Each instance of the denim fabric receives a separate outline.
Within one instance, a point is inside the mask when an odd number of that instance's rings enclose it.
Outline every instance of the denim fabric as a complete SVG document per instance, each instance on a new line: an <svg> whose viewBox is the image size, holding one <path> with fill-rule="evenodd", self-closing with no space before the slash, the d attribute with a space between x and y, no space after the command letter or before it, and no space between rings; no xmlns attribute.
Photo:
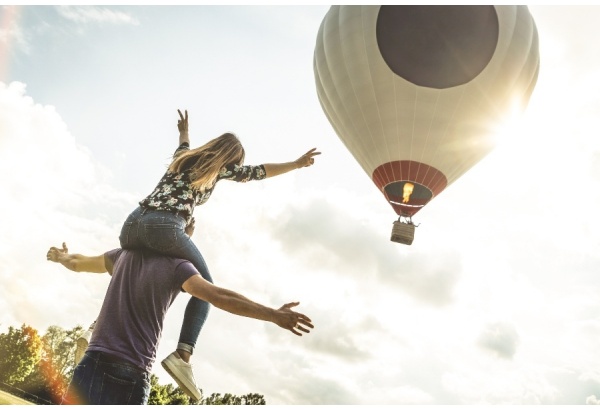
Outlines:
<svg viewBox="0 0 600 410"><path fill-rule="evenodd" d="M73 376L61 404L90 405L138 405L147 404L150 391L150 377L148 373L128 363L98 351L86 351L85 355L76 367Z"/></svg>
<svg viewBox="0 0 600 410"><path fill-rule="evenodd" d="M122 249L146 248L165 255L188 260L191 262L205 280L213 282L206 264L200 252L191 239L185 232L186 223L184 218L168 211L145 210L144 208L138 207L129 215L124 224L119 238ZM210 304L206 301L191 297L186 308L180 335L179 342L190 346L192 351L207 317Z"/></svg>

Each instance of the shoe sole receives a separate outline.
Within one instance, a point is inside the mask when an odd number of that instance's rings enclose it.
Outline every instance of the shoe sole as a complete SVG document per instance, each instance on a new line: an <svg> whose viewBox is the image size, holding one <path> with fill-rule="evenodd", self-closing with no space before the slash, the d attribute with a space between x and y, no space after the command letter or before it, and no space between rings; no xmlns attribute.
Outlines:
<svg viewBox="0 0 600 410"><path fill-rule="evenodd" d="M186 394L192 398L197 401L200 401L201 397L202 396L197 396L184 382L180 379L179 375L177 375L169 368L167 363L169 359L166 359L161 362L162 366L169 375L175 380L178 385Z"/></svg>

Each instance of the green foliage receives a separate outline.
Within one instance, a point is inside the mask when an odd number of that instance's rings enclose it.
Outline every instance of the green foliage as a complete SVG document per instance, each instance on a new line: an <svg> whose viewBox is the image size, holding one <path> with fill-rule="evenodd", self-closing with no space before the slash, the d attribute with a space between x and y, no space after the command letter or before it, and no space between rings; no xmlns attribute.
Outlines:
<svg viewBox="0 0 600 410"><path fill-rule="evenodd" d="M208 405L265 405L266 401L262 395L254 393L247 394L242 396L236 396L229 393L222 395L219 393L213 393L208 398L203 398L199 404Z"/></svg>
<svg viewBox="0 0 600 410"><path fill-rule="evenodd" d="M57 326L50 326L42 338L44 344L43 359L49 362L52 368L70 380L75 369L74 357L77 339L82 335L84 331L83 327L79 325L70 330L65 330Z"/></svg>
<svg viewBox="0 0 600 410"><path fill-rule="evenodd" d="M23 324L20 329L10 327L8 333L0 334L0 381L35 395L44 402L59 403L66 390L75 368L74 357L77 339L81 336L84 330L81 326L77 326L70 330L65 330L58 326L50 326L44 335L40 336L36 330L29 326ZM151 389L148 404L161 405L186 405L191 404L214 405L262 405L266 404L264 396L254 393L238 396L228 393L224 394L214 393L198 402L186 395L181 389L170 384L159 385L157 375L151 374Z"/></svg>
<svg viewBox="0 0 600 410"><path fill-rule="evenodd" d="M172 384L162 385L158 384L158 377L152 373L151 378L151 389L148 401L148 405L179 405L196 404L196 402L188 396L178 387L174 387Z"/></svg>
<svg viewBox="0 0 600 410"><path fill-rule="evenodd" d="M0 381L12 385L21 382L33 372L42 355L42 341L36 330L29 326L23 324L20 329L9 327L8 333L0 334Z"/></svg>
<svg viewBox="0 0 600 410"><path fill-rule="evenodd" d="M242 396L238 396L228 393L223 395L219 393L214 393L207 397L201 399L200 402L196 402L184 393L179 387L175 387L171 384L164 385L160 385L158 381L158 377L153 374L151 376L151 389L148 404L155 405L185 405L189 404L212 405L265 405L266 401L262 395L254 393L247 394Z"/></svg>

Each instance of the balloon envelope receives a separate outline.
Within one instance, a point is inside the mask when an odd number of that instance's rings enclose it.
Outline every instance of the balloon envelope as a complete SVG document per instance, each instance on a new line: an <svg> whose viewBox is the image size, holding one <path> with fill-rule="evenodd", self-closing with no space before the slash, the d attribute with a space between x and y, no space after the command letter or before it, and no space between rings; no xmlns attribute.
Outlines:
<svg viewBox="0 0 600 410"><path fill-rule="evenodd" d="M399 216L412 216L489 153L493 147L492 129L505 118L508 112L524 110L534 88L539 70L538 36L536 26L526 6L332 6L324 18L319 30L314 55L314 71L318 98L325 113L336 133Z"/></svg>

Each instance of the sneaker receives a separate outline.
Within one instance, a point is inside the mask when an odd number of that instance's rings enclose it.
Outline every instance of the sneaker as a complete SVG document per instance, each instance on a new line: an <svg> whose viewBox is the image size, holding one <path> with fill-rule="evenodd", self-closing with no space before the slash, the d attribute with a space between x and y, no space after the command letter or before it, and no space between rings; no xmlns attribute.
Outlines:
<svg viewBox="0 0 600 410"><path fill-rule="evenodd" d="M79 363L83 357L87 348L93 332L94 327L96 322L94 321L86 331L78 338L76 342L75 361L75 366Z"/></svg>
<svg viewBox="0 0 600 410"><path fill-rule="evenodd" d="M163 367L176 382L181 389L189 396L199 402L201 398L201 393L195 382L192 369L192 365L182 360L179 354L175 351L165 358L161 363Z"/></svg>

